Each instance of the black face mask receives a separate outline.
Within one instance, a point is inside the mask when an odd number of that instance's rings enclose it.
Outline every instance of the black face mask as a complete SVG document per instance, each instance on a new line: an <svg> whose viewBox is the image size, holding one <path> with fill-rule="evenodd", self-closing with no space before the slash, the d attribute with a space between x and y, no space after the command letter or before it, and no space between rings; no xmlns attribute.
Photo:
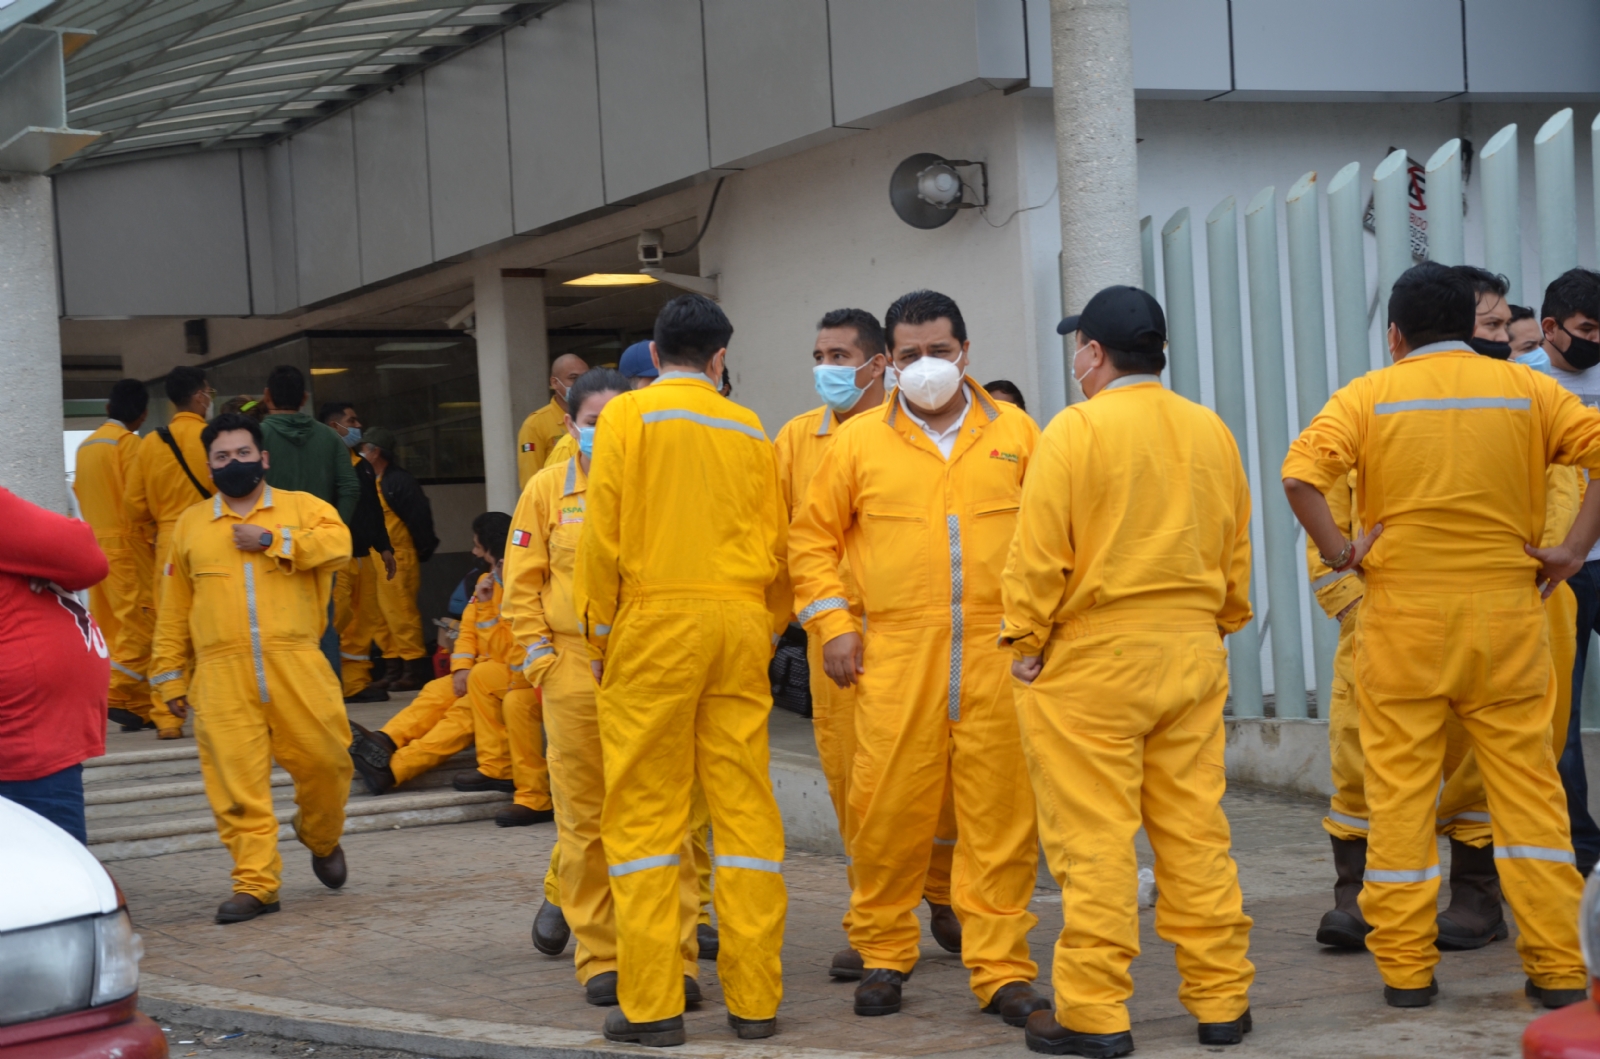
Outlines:
<svg viewBox="0 0 1600 1059"><path fill-rule="evenodd" d="M1566 350L1559 352L1563 359L1576 371L1584 371L1600 363L1600 343L1577 336L1563 327L1569 338L1569 344Z"/></svg>
<svg viewBox="0 0 1600 1059"><path fill-rule="evenodd" d="M1511 347L1509 342L1498 342L1482 338L1472 337L1467 340L1468 345L1477 353L1498 360L1509 360L1511 353Z"/></svg>
<svg viewBox="0 0 1600 1059"><path fill-rule="evenodd" d="M226 495L233 498L241 498L251 493L263 479L265 469L261 461L246 462L234 459L222 467L212 469L212 478L219 490Z"/></svg>

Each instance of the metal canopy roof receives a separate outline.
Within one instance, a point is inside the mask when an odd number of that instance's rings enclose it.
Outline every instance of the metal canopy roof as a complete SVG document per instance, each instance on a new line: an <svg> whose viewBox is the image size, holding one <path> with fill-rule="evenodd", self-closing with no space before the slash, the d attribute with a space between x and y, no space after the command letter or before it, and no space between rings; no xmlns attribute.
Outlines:
<svg viewBox="0 0 1600 1059"><path fill-rule="evenodd" d="M63 169L135 154L156 155L267 144L302 129L471 46L530 19L561 2L475 3L464 0L62 0L34 20L46 25L96 31L96 37L67 60L66 81L69 118L73 127L103 131L101 138L62 164Z"/></svg>

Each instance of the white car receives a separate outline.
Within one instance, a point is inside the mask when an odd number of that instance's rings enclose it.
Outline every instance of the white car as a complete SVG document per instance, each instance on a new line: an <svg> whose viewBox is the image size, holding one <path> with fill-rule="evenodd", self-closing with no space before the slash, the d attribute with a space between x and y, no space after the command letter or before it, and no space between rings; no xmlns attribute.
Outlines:
<svg viewBox="0 0 1600 1059"><path fill-rule="evenodd" d="M122 894L107 871L85 847L54 824L20 805L0 796L0 1054L7 1059L166 1059L168 1047L160 1027L136 1010L141 940L134 931Z"/></svg>

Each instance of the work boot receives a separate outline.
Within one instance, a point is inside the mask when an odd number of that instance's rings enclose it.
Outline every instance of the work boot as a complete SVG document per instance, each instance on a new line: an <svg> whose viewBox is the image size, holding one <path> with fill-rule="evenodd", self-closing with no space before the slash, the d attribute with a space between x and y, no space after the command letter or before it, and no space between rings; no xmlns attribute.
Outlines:
<svg viewBox="0 0 1600 1059"><path fill-rule="evenodd" d="M108 707L107 711L108 719L119 724L121 732L133 732L156 728L155 723L140 717L136 712L119 707Z"/></svg>
<svg viewBox="0 0 1600 1059"><path fill-rule="evenodd" d="M1198 1023L1198 1040L1201 1045L1232 1045L1242 1043L1244 1035L1252 1032L1253 1027L1250 1010L1247 1008L1240 1018L1229 1022L1211 1023Z"/></svg>
<svg viewBox="0 0 1600 1059"><path fill-rule="evenodd" d="M355 694L344 698L345 704L356 704L382 702L389 701L389 696L385 687L380 687L373 683L369 684Z"/></svg>
<svg viewBox="0 0 1600 1059"><path fill-rule="evenodd" d="M961 923L950 905L937 904L929 900L928 905L930 909L930 933L936 942L945 951L960 955L962 949L962 930Z"/></svg>
<svg viewBox="0 0 1600 1059"><path fill-rule="evenodd" d="M585 984L585 1001L593 1006L616 1006L618 1002L617 990L619 978L618 971L607 971L595 974Z"/></svg>
<svg viewBox="0 0 1600 1059"><path fill-rule="evenodd" d="M476 770L454 774L452 785L455 790L465 792L499 791L506 793L515 793L515 783L511 780L493 779Z"/></svg>
<svg viewBox="0 0 1600 1059"><path fill-rule="evenodd" d="M413 660L396 661L391 672L392 676L386 690L393 693L414 691L420 689L431 677L431 672L424 674L419 667L427 664L427 658Z"/></svg>
<svg viewBox="0 0 1600 1059"><path fill-rule="evenodd" d="M1432 978L1427 986L1418 988L1405 989L1384 985L1384 997L1389 1006L1400 1008L1417 1008L1429 1006L1438 992L1437 980Z"/></svg>
<svg viewBox="0 0 1600 1059"><path fill-rule="evenodd" d="M387 691L393 682L401 676L403 669L403 662L399 659L381 658L373 667L373 677L367 688Z"/></svg>
<svg viewBox="0 0 1600 1059"><path fill-rule="evenodd" d="M745 1019L730 1012L727 1017L730 1025L734 1030L738 1039L762 1039L773 1036L776 1031L776 1017L765 1019Z"/></svg>
<svg viewBox="0 0 1600 1059"><path fill-rule="evenodd" d="M352 721L350 725L352 733L352 742L349 749L356 771L371 794L380 795L393 788L397 784L389 762L394 749L393 740L381 731L373 732Z"/></svg>
<svg viewBox="0 0 1600 1059"><path fill-rule="evenodd" d="M1054 1055L1074 1055L1098 1059L1111 1059L1132 1053L1134 1046L1131 1031L1108 1034L1092 1034L1073 1031L1059 1024L1051 1010L1033 1012L1026 1024L1024 1042L1029 1051Z"/></svg>
<svg viewBox="0 0 1600 1059"><path fill-rule="evenodd" d="M214 920L220 924L227 924L248 921L260 915L278 912L280 908L279 902L264 903L252 895L244 893L236 893L218 907Z"/></svg>
<svg viewBox="0 0 1600 1059"><path fill-rule="evenodd" d="M1525 995L1540 1002L1547 1009L1557 1009L1581 1002L1589 996L1588 990L1583 988L1561 989L1543 988L1536 985L1528 978L1525 984Z"/></svg>
<svg viewBox="0 0 1600 1059"><path fill-rule="evenodd" d="M607 1014L602 1032L608 1041L638 1044L649 1047L664 1047L680 1045L686 1041L682 1015L644 1023L630 1023L619 1007Z"/></svg>
<svg viewBox="0 0 1600 1059"><path fill-rule="evenodd" d="M720 950L720 939L716 928L708 924L697 924L698 959L716 961Z"/></svg>
<svg viewBox="0 0 1600 1059"><path fill-rule="evenodd" d="M563 953L571 935L571 930L560 907L546 900L541 905L533 924L532 935L533 944L537 951L548 956L557 957Z"/></svg>
<svg viewBox="0 0 1600 1059"><path fill-rule="evenodd" d="M1457 951L1478 949L1494 941L1508 938L1509 930L1503 914L1502 898L1492 844L1478 848L1450 838L1450 905L1437 918L1437 947L1442 950Z"/></svg>
<svg viewBox="0 0 1600 1059"><path fill-rule="evenodd" d="M860 954L852 948L847 948L836 953L833 958L828 973L831 978L842 980L859 980L864 972L864 963Z"/></svg>
<svg viewBox="0 0 1600 1059"><path fill-rule="evenodd" d="M878 1016L896 1013L901 1009L902 989L905 978L903 973L892 969L874 968L866 969L854 995L854 1012L859 1016Z"/></svg>
<svg viewBox="0 0 1600 1059"><path fill-rule="evenodd" d="M689 975L685 975L684 979L686 1007L692 1008L697 1007L701 1003L703 998L697 981Z"/></svg>
<svg viewBox="0 0 1600 1059"><path fill-rule="evenodd" d="M497 827L517 827L549 822L553 821L553 809L537 810L515 803L496 812L494 819Z"/></svg>
<svg viewBox="0 0 1600 1059"><path fill-rule="evenodd" d="M312 868L315 875L324 885L331 889L340 889L347 881L347 866L342 846L336 846L326 857L319 857L313 854L311 860Z"/></svg>
<svg viewBox="0 0 1600 1059"><path fill-rule="evenodd" d="M1349 950L1366 951L1365 938L1372 928L1366 922L1358 904L1364 874L1367 850L1367 839L1343 840L1331 837L1337 880L1334 888L1335 908L1322 916L1315 939L1320 944Z"/></svg>
<svg viewBox="0 0 1600 1059"><path fill-rule="evenodd" d="M1051 1002L1036 992L1031 982L1015 981L1001 986L993 995L989 1004L982 1008L983 1013L1000 1015L1006 1025L1025 1028L1033 1012L1051 1010Z"/></svg>

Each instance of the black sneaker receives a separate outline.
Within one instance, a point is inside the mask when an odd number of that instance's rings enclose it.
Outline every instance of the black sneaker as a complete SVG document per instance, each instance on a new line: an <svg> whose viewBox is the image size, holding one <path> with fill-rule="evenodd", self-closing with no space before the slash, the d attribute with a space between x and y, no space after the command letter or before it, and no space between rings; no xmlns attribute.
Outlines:
<svg viewBox="0 0 1600 1059"><path fill-rule="evenodd" d="M1253 1026L1250 1010L1247 1008L1240 1018L1229 1022L1207 1023L1198 1023L1198 1042L1203 1045L1232 1045L1242 1043L1244 1035L1252 1032Z"/></svg>

